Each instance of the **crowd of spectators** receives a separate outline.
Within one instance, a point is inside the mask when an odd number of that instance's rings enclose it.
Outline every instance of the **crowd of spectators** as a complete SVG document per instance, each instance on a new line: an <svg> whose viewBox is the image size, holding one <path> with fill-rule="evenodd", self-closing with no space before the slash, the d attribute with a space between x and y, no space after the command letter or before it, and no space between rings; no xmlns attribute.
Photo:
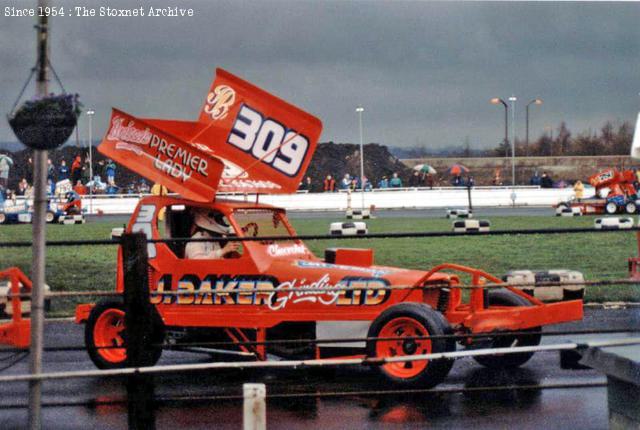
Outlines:
<svg viewBox="0 0 640 430"><path fill-rule="evenodd" d="M89 158L76 153L69 166L66 159L61 159L57 164L48 158L46 167L47 185L46 189L47 195L52 196L56 194L56 188L59 183L62 187L66 182L65 190L71 188L79 195L96 194L107 194L111 195L123 193L132 194L142 194L151 192L149 184L143 179L138 182L132 182L125 187L119 186L116 182L117 165L110 159L102 160L94 164L94 168L91 170ZM18 182L14 189L9 189L9 181L14 161L8 154L0 152L0 197L5 199L17 196L31 197L33 193L33 158L27 158L27 168L22 170L26 173Z"/></svg>

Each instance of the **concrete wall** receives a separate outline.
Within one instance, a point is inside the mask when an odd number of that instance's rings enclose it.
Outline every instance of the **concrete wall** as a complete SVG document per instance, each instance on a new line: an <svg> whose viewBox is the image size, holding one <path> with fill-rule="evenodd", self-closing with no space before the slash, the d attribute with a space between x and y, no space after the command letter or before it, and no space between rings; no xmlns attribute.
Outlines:
<svg viewBox="0 0 640 430"><path fill-rule="evenodd" d="M516 181L520 184L528 184L530 178L536 169L541 173L546 170L554 180L573 181L579 179L584 182L588 177L602 170L613 167L622 168L627 168L634 165L629 156L573 156L569 157L516 157ZM452 164L459 163L469 168L478 185L491 185L495 168L500 168L504 184L511 184L511 158L495 157L488 158L435 158L405 159L401 160L410 167L423 163L431 165L438 171L439 175L444 175L446 171ZM446 182L449 178L445 176L442 180Z"/></svg>
<svg viewBox="0 0 640 430"><path fill-rule="evenodd" d="M468 203L468 194L466 188L443 187L431 189L420 188L389 190L379 190L364 193L364 203L367 208L373 205L379 209L447 208L466 207ZM492 207L509 206L515 204L519 206L552 206L573 196L574 192L571 188L557 189L542 189L535 187L477 187L472 190L472 202L474 207ZM335 192L337 193L300 193L288 195L261 195L258 201L295 211L344 211L350 203L355 209L362 206L362 193ZM120 214L132 213L140 198L131 196L105 197L95 197L91 203L88 197L83 198L83 207L91 213ZM255 196L219 196L223 198L229 198L239 200L255 201Z"/></svg>

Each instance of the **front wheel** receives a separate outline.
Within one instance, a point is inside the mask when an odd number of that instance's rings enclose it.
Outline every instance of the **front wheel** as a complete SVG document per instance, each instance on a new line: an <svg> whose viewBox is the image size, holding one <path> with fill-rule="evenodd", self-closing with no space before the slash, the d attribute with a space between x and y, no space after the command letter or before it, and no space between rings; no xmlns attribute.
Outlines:
<svg viewBox="0 0 640 430"><path fill-rule="evenodd" d="M124 305L120 300L100 301L91 311L85 327L85 343L89 356L96 366L101 369L114 369L127 367L126 359L125 316ZM160 358L162 351L161 345L164 339L164 330L157 321L152 334L153 347L149 366L154 365Z"/></svg>
<svg viewBox="0 0 640 430"><path fill-rule="evenodd" d="M55 218L55 214L52 212L51 211L47 211L45 217L46 224L47 223L51 223L53 222Z"/></svg>
<svg viewBox="0 0 640 430"><path fill-rule="evenodd" d="M489 348L507 348L512 347L535 346L539 344L541 340L541 327L530 328L532 329L521 330L518 335L501 336L497 336L490 339L489 344ZM490 368L494 368L498 369L518 367L529 361L535 352L524 352L522 353L516 353L480 356L475 356L474 360L480 364ZM503 306L508 307L531 306L531 303L525 299L509 291L503 290L489 292L488 298L490 306ZM539 332L534 334L528 334L528 332Z"/></svg>
<svg viewBox="0 0 640 430"><path fill-rule="evenodd" d="M372 322L367 336L374 339L367 342L367 356L382 358L400 357L454 351L455 347L455 338L420 339L427 336L438 336L451 334L452 330L443 315L424 304L418 303L403 303L391 307L384 311ZM387 380L399 385L407 387L433 387L445 379L453 364L453 360L446 359L386 363L378 368L382 376ZM398 338L394 340L376 340L375 338Z"/></svg>
<svg viewBox="0 0 640 430"><path fill-rule="evenodd" d="M627 214L635 214L637 210L637 207L635 203L633 202L628 202L625 206L625 210Z"/></svg>
<svg viewBox="0 0 640 430"><path fill-rule="evenodd" d="M608 202L605 206L605 212L608 214L615 214L617 211L617 204L614 202Z"/></svg>

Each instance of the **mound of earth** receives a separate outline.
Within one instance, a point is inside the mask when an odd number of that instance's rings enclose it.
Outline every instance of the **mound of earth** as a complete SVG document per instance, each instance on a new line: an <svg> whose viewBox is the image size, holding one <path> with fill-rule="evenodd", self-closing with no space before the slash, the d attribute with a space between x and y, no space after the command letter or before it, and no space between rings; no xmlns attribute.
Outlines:
<svg viewBox="0 0 640 430"><path fill-rule="evenodd" d="M316 151L308 168L307 175L312 178L312 191L321 191L323 182L327 175L332 175L338 183L346 174L353 176L360 176L360 146L355 144L327 142L318 144ZM408 183L412 170L390 153L386 146L374 143L364 145L364 174L375 187L383 176L391 177L392 173L398 173L404 184Z"/></svg>

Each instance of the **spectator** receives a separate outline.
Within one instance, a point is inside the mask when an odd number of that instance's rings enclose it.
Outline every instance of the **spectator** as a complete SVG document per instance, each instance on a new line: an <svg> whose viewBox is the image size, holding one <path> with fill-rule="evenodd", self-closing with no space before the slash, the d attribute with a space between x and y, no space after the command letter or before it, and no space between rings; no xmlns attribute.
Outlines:
<svg viewBox="0 0 640 430"><path fill-rule="evenodd" d="M72 184L76 184L77 182L81 180L82 172L82 163L81 156L77 154L72 163L71 170L71 178Z"/></svg>
<svg viewBox="0 0 640 430"><path fill-rule="evenodd" d="M474 187L475 183L475 181L473 177L471 176L469 176L465 185L470 188Z"/></svg>
<svg viewBox="0 0 640 430"><path fill-rule="evenodd" d="M584 196L584 187L583 183L579 180L577 181L576 181L573 188L574 188L575 195L576 199L581 200Z"/></svg>
<svg viewBox="0 0 640 430"><path fill-rule="evenodd" d="M371 183L366 176L362 178L363 189L366 191L371 191L372 189L373 188Z"/></svg>
<svg viewBox="0 0 640 430"><path fill-rule="evenodd" d="M378 188L383 189L389 188L389 181L387 177L388 176L383 176L381 180L380 180L378 184Z"/></svg>
<svg viewBox="0 0 640 430"><path fill-rule="evenodd" d="M78 195L82 196L87 194L87 189L85 185L84 186L80 180L78 180L73 188L73 189Z"/></svg>
<svg viewBox="0 0 640 430"><path fill-rule="evenodd" d="M501 178L501 172L500 168L496 168L494 172L494 176L492 182L493 185L496 186L502 186L503 184Z"/></svg>
<svg viewBox="0 0 640 430"><path fill-rule="evenodd" d="M540 186L541 184L541 179L537 170L536 170L530 180L530 185L535 186Z"/></svg>
<svg viewBox="0 0 640 430"><path fill-rule="evenodd" d="M136 193L136 186L135 182L130 182L128 186L127 187L126 194L127 194L131 195Z"/></svg>
<svg viewBox="0 0 640 430"><path fill-rule="evenodd" d="M46 191L48 196L53 196L55 193L55 183L52 178L48 178L47 181L47 186Z"/></svg>
<svg viewBox="0 0 640 430"><path fill-rule="evenodd" d="M540 180L541 184L540 183L541 188L553 188L553 181L550 176L548 176L546 170L545 173L544 171Z"/></svg>
<svg viewBox="0 0 640 430"><path fill-rule="evenodd" d="M426 186L427 186L431 189L433 189L434 182L434 178L432 174L430 173L429 172L426 176L425 180Z"/></svg>
<svg viewBox="0 0 640 430"><path fill-rule="evenodd" d="M23 178L19 183L16 191L16 195L20 196L24 196L26 193L29 186L28 182L27 182L26 178Z"/></svg>
<svg viewBox="0 0 640 430"><path fill-rule="evenodd" d="M312 183L311 178L312 177L308 176L300 183L299 190L307 191L310 192L312 187Z"/></svg>
<svg viewBox="0 0 640 430"><path fill-rule="evenodd" d="M326 192L334 192L335 190L335 181L332 177L332 176L328 174L323 183L323 191Z"/></svg>
<svg viewBox="0 0 640 430"><path fill-rule="evenodd" d="M352 191L359 190L360 188L360 182L358 177L353 177L351 180L350 187L349 187Z"/></svg>
<svg viewBox="0 0 640 430"><path fill-rule="evenodd" d="M148 184L145 179L141 179L138 191L142 194L147 194L150 192L150 188Z"/></svg>
<svg viewBox="0 0 640 430"><path fill-rule="evenodd" d="M0 152L0 187L7 189L8 183L8 179L10 172L11 166L14 164L13 159L6 154Z"/></svg>
<svg viewBox="0 0 640 430"><path fill-rule="evenodd" d="M110 184L115 184L115 180L116 164L110 159L108 159L107 162L105 169L106 169L107 183Z"/></svg>
<svg viewBox="0 0 640 430"><path fill-rule="evenodd" d="M65 180L69 178L69 170L67 166L66 167L66 162L65 160L61 160L60 165L58 169L58 181L60 181Z"/></svg>
<svg viewBox="0 0 640 430"><path fill-rule="evenodd" d="M452 181L452 185L455 186L464 186L464 182L461 176L459 175L457 175L453 177Z"/></svg>
<svg viewBox="0 0 640 430"><path fill-rule="evenodd" d="M28 183L32 183L33 179L33 175L34 169L33 161L31 157L29 157L27 161L27 167L25 175L25 179L26 178Z"/></svg>
<svg viewBox="0 0 640 430"><path fill-rule="evenodd" d="M421 180L420 174L418 171L414 171L412 176L410 177L409 182L409 187L418 187L420 186L422 181Z"/></svg>
<svg viewBox="0 0 640 430"><path fill-rule="evenodd" d="M393 175L389 183L389 186L392 188L400 188L403 186L402 181L398 176L398 174L397 173L393 173Z"/></svg>
<svg viewBox="0 0 640 430"><path fill-rule="evenodd" d="M55 182L55 168L50 158L48 158L47 161L47 179L53 181L51 182Z"/></svg>
<svg viewBox="0 0 640 430"><path fill-rule="evenodd" d="M85 158L85 161L82 166L81 171L81 179L83 184L87 184L90 180L90 175L91 173L89 160Z"/></svg>
<svg viewBox="0 0 640 430"><path fill-rule="evenodd" d="M351 184L351 179L349 173L345 174L341 182L340 183L340 189L346 190L350 188Z"/></svg>
<svg viewBox="0 0 640 430"><path fill-rule="evenodd" d="M114 183L110 183L107 187L105 192L110 195L114 195L118 193L119 187L117 187Z"/></svg>

